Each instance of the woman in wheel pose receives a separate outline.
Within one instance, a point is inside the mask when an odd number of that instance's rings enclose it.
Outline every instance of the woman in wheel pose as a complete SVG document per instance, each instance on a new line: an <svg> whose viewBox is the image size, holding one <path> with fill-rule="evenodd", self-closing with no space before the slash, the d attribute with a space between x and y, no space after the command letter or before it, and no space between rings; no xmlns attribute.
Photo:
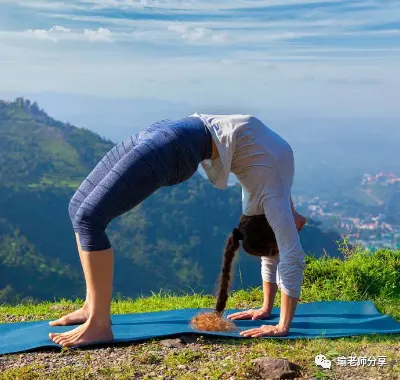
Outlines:
<svg viewBox="0 0 400 380"><path fill-rule="evenodd" d="M298 232L306 222L305 218L296 212L291 199L291 191L294 175L294 162L293 151L288 143L254 116L246 115L217 115L195 114L177 121L160 121L121 142L109 151L82 183L70 201L69 210L87 287L85 304L82 308L50 323L50 326L81 325L66 333L51 333L50 338L56 343L66 347L113 341L110 317L110 307L112 298L113 264L114 253L105 231L111 220L135 207L161 187L179 184L191 177L201 163L211 183L219 189L226 189L230 172L234 173L242 185L242 198L243 212L238 225L229 236L224 252L220 289L217 296L216 311L221 314L225 308L229 288L231 264L242 240L244 249L248 254L261 256L264 302L261 308L230 315L229 319L265 319L269 317L278 285L282 291L282 297L280 321L277 326L266 326L242 332L243 336L287 335L300 294L305 265L304 254Z"/></svg>

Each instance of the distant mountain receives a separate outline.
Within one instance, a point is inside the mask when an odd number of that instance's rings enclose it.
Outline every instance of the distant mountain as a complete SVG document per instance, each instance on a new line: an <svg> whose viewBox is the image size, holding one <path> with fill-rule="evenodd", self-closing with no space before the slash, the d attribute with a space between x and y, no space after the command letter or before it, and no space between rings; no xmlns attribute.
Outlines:
<svg viewBox="0 0 400 380"><path fill-rule="evenodd" d="M101 135L116 141L137 132L147 125L151 124L155 120L179 118L193 113L196 111L187 103L151 98L116 98L100 96L76 94L65 94L46 92L45 93L27 94L28 98L35 99L50 114L60 120L87 128ZM17 95L9 94L5 94L8 100L14 99ZM0 88L0 98L3 98L1 92Z"/></svg>
<svg viewBox="0 0 400 380"><path fill-rule="evenodd" d="M83 281L73 233L67 210L69 200L78 185L105 153L112 147L113 143L88 130L62 123L50 117L34 102L20 98L12 102L0 102L0 302L20 300L26 298L43 299L83 297ZM209 182L197 174L178 186L162 188L133 210L112 222L108 232L116 252L115 291L125 296L133 296L159 290L188 291L192 290L210 292L214 290L222 259L222 251L228 234L237 223L241 213L241 190L239 185L231 187L224 191L213 188ZM301 238L306 251L319 256L325 250L332 256L338 256L336 242L341 238L336 233L322 233L317 224L311 224L301 232ZM235 287L260 286L260 260L242 253L235 268Z"/></svg>
<svg viewBox="0 0 400 380"><path fill-rule="evenodd" d="M393 173L387 174L381 172L373 176L365 174L363 179L358 181L354 186L336 194L336 200L344 200L346 204L345 215L355 217L359 215L384 215L387 223L394 225L400 225L400 178Z"/></svg>
<svg viewBox="0 0 400 380"><path fill-rule="evenodd" d="M0 177L2 185L11 184L21 186L37 186L43 184L53 184L59 187L73 183L73 187L102 156L112 145L111 141L106 141L99 136L84 129L79 129L67 124L57 121L50 117L33 102L18 97L15 101L11 103L0 101Z"/></svg>

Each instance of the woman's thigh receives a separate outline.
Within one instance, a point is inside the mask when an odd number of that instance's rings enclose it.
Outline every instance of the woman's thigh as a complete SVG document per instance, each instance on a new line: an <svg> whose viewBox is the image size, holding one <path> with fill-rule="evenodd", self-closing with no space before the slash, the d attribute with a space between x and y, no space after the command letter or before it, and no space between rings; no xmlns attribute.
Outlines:
<svg viewBox="0 0 400 380"><path fill-rule="evenodd" d="M140 203L162 186L171 186L182 182L194 174L201 159L202 149L211 144L202 125L191 120L184 119L177 122L165 121L159 122L150 126L133 136L123 141L107 153L78 189L75 197L79 197L82 209L91 210L97 215L103 215L102 220L107 224L116 217L130 210Z"/></svg>
<svg viewBox="0 0 400 380"><path fill-rule="evenodd" d="M127 212L135 207L164 185L168 179L168 160L162 161L159 151L152 146L150 140L142 140L132 149L121 158L117 162L97 185L92 190L80 205L78 215L84 213L90 216L91 220L95 221L97 228L103 229L115 218Z"/></svg>
<svg viewBox="0 0 400 380"><path fill-rule="evenodd" d="M138 144L137 136L132 136L122 141L109 150L89 174L82 182L76 192L74 196L75 199L82 202L93 190L107 175L114 166L129 152Z"/></svg>

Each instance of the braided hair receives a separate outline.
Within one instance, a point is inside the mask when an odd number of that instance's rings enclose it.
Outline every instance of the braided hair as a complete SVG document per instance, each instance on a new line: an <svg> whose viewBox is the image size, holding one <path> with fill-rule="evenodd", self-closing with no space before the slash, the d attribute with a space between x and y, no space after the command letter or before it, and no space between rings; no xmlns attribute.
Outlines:
<svg viewBox="0 0 400 380"><path fill-rule="evenodd" d="M223 260L223 264L220 277L216 303L215 311L220 314L224 311L228 297L229 286L231 278L232 263L239 248L240 240L243 240L243 235L238 228L234 228L231 234L228 238L224 251Z"/></svg>
<svg viewBox="0 0 400 380"><path fill-rule="evenodd" d="M237 328L231 321L225 320L222 316L227 304L231 279L232 264L240 245L240 241L243 241L243 248L247 253L257 256L272 256L278 253L275 237L272 229L263 215L250 216L242 215L239 224L238 228L234 228L227 240L224 250L222 267L219 280L219 287L217 293L215 308L213 312L199 314L192 319L191 324L194 329L209 331L235 331Z"/></svg>

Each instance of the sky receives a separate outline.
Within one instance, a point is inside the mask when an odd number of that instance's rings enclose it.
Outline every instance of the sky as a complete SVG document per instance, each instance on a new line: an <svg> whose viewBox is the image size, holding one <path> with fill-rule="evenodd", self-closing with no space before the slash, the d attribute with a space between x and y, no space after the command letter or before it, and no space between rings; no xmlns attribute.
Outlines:
<svg viewBox="0 0 400 380"><path fill-rule="evenodd" d="M400 0L394 0L107 0L41 1L37 0L0 0L0 88L3 93L31 94L52 93L122 99L149 99L187 105L193 112L216 113L220 111L286 114L290 113L331 117L386 117L400 120ZM149 101L147 112L156 106Z"/></svg>

